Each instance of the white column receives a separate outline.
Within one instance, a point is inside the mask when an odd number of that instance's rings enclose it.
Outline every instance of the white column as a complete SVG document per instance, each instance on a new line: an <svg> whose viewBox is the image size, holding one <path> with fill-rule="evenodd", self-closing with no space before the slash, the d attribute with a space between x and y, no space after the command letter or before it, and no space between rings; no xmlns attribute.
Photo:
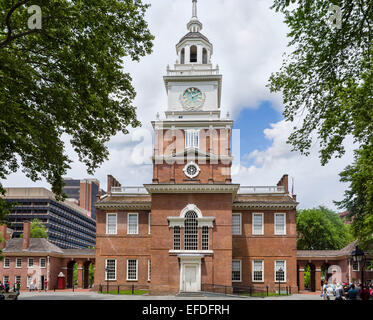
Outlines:
<svg viewBox="0 0 373 320"><path fill-rule="evenodd" d="M348 259L348 269L349 279L349 283L351 283L351 261L352 260Z"/></svg>
<svg viewBox="0 0 373 320"><path fill-rule="evenodd" d="M199 45L197 47L197 62L198 64L202 64L202 63L203 47Z"/></svg>
<svg viewBox="0 0 373 320"><path fill-rule="evenodd" d="M190 46L186 46L185 49L185 64L189 64L190 62Z"/></svg>

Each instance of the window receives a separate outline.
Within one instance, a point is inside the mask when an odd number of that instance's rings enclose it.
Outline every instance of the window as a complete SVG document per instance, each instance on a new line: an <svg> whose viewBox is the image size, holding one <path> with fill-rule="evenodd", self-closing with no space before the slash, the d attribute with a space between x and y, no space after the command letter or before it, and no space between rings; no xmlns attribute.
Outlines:
<svg viewBox="0 0 373 320"><path fill-rule="evenodd" d="M190 47L190 62L192 63L197 62L197 46L194 45Z"/></svg>
<svg viewBox="0 0 373 320"><path fill-rule="evenodd" d="M32 276L27 276L27 286L29 289L31 282L32 284Z"/></svg>
<svg viewBox="0 0 373 320"><path fill-rule="evenodd" d="M22 266L22 258L16 258L16 268L21 268Z"/></svg>
<svg viewBox="0 0 373 320"><path fill-rule="evenodd" d="M107 281L111 281L109 280L115 281L116 279L116 260L114 259L106 259L105 270L105 280Z"/></svg>
<svg viewBox="0 0 373 320"><path fill-rule="evenodd" d="M180 227L176 226L175 225L173 232L174 232L173 245L173 249L175 250L179 250L181 249L180 238Z"/></svg>
<svg viewBox="0 0 373 320"><path fill-rule="evenodd" d="M254 260L253 263L253 268L252 281L255 282L263 282L264 280L264 261L262 260Z"/></svg>
<svg viewBox="0 0 373 320"><path fill-rule="evenodd" d="M151 213L149 213L148 216L148 234L151 234Z"/></svg>
<svg viewBox="0 0 373 320"><path fill-rule="evenodd" d="M185 148L199 148L199 130L186 130L185 133Z"/></svg>
<svg viewBox="0 0 373 320"><path fill-rule="evenodd" d="M203 226L202 229L202 250L209 250L209 228L207 226Z"/></svg>
<svg viewBox="0 0 373 320"><path fill-rule="evenodd" d="M286 261L284 260L276 260L275 263L275 282L286 282Z"/></svg>
<svg viewBox="0 0 373 320"><path fill-rule="evenodd" d="M28 258L28 265L29 269L31 267L33 267L34 263L34 259L32 258Z"/></svg>
<svg viewBox="0 0 373 320"><path fill-rule="evenodd" d="M353 271L359 271L359 262L357 261L353 261L352 268Z"/></svg>
<svg viewBox="0 0 373 320"><path fill-rule="evenodd" d="M130 259L132 260L127 260L127 281L137 281L137 272L138 260L134 259Z"/></svg>
<svg viewBox="0 0 373 320"><path fill-rule="evenodd" d="M275 225L275 235L285 235L286 233L286 214L284 213L275 213L274 223Z"/></svg>
<svg viewBox="0 0 373 320"><path fill-rule="evenodd" d="M109 234L117 234L117 213L107 213L106 218L106 233Z"/></svg>
<svg viewBox="0 0 373 320"><path fill-rule="evenodd" d="M233 260L232 263L232 282L241 282L241 260Z"/></svg>
<svg viewBox="0 0 373 320"><path fill-rule="evenodd" d="M252 216L252 234L255 235L263 235L264 233L264 229L263 218L264 214L262 213L253 213Z"/></svg>
<svg viewBox="0 0 373 320"><path fill-rule="evenodd" d="M148 281L151 281L151 261L152 260L148 259Z"/></svg>
<svg viewBox="0 0 373 320"><path fill-rule="evenodd" d="M21 276L15 276L15 281L16 285L18 282L21 283Z"/></svg>
<svg viewBox="0 0 373 320"><path fill-rule="evenodd" d="M185 64L185 50L184 47L181 51L181 59L180 63L183 64Z"/></svg>
<svg viewBox="0 0 373 320"><path fill-rule="evenodd" d="M3 282L4 284L8 282L9 282L9 276L3 276Z"/></svg>
<svg viewBox="0 0 373 320"><path fill-rule="evenodd" d="M40 268L46 268L46 259L44 258L40 258Z"/></svg>
<svg viewBox="0 0 373 320"><path fill-rule="evenodd" d="M198 250L198 228L197 215L194 211L190 211L186 213L185 218L185 226L184 231L185 233L184 238L184 242L185 250Z"/></svg>
<svg viewBox="0 0 373 320"><path fill-rule="evenodd" d="M241 225L241 215L240 213L238 214L233 214L232 217L232 234L235 235L240 235L242 234Z"/></svg>
<svg viewBox="0 0 373 320"><path fill-rule="evenodd" d="M138 234L138 213L128 213L127 219L127 234Z"/></svg>
<svg viewBox="0 0 373 320"><path fill-rule="evenodd" d="M10 266L10 259L9 258L5 258L4 261L3 267L5 268L9 268Z"/></svg>
<svg viewBox="0 0 373 320"><path fill-rule="evenodd" d="M207 64L208 62L208 54L206 49L204 47L203 50L203 64Z"/></svg>

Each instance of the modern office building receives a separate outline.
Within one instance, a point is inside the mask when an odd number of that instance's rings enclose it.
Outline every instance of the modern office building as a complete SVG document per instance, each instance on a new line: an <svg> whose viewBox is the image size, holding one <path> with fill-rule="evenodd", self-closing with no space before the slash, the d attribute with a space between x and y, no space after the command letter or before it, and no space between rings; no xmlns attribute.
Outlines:
<svg viewBox="0 0 373 320"><path fill-rule="evenodd" d="M95 246L96 232L96 221L90 217L91 213L72 202L68 201L61 202L56 200L52 192L44 188L6 188L6 201L15 203L13 210L8 216L8 220L12 223L13 233L13 237L18 238L23 232L23 228L24 222L29 222L36 218L40 220L46 227L49 241L61 248L81 249Z"/></svg>

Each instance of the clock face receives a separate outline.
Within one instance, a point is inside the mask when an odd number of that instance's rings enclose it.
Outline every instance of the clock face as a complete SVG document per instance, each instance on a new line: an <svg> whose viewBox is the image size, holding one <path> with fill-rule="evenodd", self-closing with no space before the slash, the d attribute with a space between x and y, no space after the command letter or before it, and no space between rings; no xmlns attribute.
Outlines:
<svg viewBox="0 0 373 320"><path fill-rule="evenodd" d="M185 108L189 110L192 110L200 108L203 105L204 101L204 94L198 88L192 87L187 89L186 89L182 96L182 102Z"/></svg>

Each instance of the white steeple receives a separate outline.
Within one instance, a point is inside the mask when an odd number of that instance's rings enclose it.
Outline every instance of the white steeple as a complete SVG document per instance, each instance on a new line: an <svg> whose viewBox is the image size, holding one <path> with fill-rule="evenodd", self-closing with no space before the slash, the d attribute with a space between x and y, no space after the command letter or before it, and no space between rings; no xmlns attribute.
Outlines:
<svg viewBox="0 0 373 320"><path fill-rule="evenodd" d="M202 23L198 20L197 13L197 0L193 0L192 17L188 24L187 25L188 30L191 32L200 32L200 29L201 31L203 26Z"/></svg>

